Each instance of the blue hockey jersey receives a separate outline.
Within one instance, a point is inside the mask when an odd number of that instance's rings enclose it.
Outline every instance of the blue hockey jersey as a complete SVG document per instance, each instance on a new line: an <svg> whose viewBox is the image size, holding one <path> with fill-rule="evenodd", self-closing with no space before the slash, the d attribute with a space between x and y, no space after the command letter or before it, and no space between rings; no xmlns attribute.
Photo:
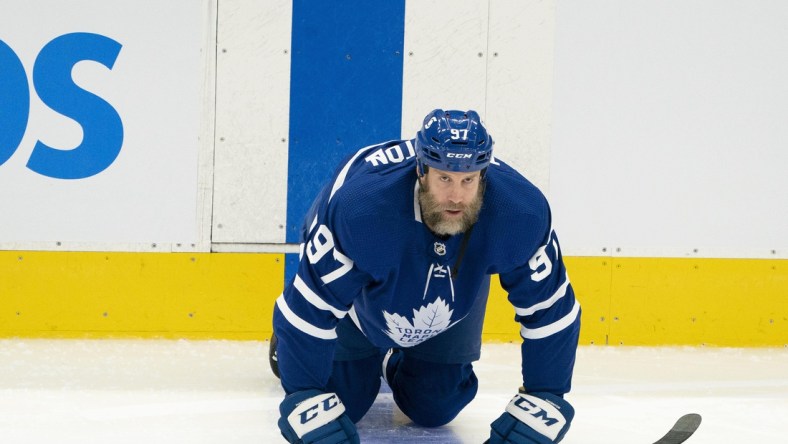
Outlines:
<svg viewBox="0 0 788 444"><path fill-rule="evenodd" d="M580 308L567 275L545 197L535 186L501 160L494 159L486 171L483 207L461 254L464 233L446 238L434 235L421 221L413 140L392 141L363 148L347 159L313 202L304 223L298 271L276 302L274 324L282 383L288 393L312 388L324 389L331 373L338 321L348 315L368 340L378 348L413 347L450 330L468 316L479 297L485 297L490 275L498 274L520 324L523 384L530 391L546 391L558 394L569 392L579 331Z"/></svg>

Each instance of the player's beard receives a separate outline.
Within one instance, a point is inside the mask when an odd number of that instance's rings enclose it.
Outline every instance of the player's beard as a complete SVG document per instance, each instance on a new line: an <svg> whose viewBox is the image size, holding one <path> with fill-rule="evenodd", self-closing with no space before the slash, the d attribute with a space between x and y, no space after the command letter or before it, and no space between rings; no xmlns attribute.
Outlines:
<svg viewBox="0 0 788 444"><path fill-rule="evenodd" d="M424 181L419 189L418 199L421 207L422 219L425 224L436 234L450 236L467 231L477 221L483 202L484 186L484 182L480 182L477 194L472 201L467 204L454 204L450 203L442 204L436 201L434 196L430 193L428 183ZM446 218L444 212L448 210L462 210L462 217L458 218Z"/></svg>

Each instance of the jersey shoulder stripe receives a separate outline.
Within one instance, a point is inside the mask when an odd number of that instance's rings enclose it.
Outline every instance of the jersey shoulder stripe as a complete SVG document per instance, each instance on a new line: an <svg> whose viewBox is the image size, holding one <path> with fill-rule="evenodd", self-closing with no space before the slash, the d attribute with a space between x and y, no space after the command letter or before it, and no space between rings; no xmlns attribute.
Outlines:
<svg viewBox="0 0 788 444"><path fill-rule="evenodd" d="M359 157L364 154L373 149L392 142L391 141L380 144L378 143L364 147L359 150L349 159L338 173L331 190L328 200L330 202L334 195L343 185L351 168Z"/></svg>

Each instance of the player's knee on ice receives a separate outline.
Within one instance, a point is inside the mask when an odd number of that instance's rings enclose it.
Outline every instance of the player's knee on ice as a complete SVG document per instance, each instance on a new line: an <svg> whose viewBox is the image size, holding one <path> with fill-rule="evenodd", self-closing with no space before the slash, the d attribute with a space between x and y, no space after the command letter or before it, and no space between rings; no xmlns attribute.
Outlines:
<svg viewBox="0 0 788 444"><path fill-rule="evenodd" d="M400 409L416 424L426 427L436 427L444 425L452 421L467 404L475 397L478 387L478 381L473 371L471 363L461 364L444 364L427 362L409 356L402 359L391 382L394 399Z"/></svg>

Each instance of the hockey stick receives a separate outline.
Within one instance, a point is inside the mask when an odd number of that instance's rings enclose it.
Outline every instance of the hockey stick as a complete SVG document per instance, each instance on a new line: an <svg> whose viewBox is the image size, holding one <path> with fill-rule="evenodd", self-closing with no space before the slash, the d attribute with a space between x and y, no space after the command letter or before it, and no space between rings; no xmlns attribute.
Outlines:
<svg viewBox="0 0 788 444"><path fill-rule="evenodd" d="M680 444L684 442L697 430L702 420L701 415L693 413L686 414L679 418L672 428L664 436L653 444ZM490 440L486 440L483 444L488 444Z"/></svg>
<svg viewBox="0 0 788 444"><path fill-rule="evenodd" d="M672 428L664 436L653 444L679 444L684 442L696 431L700 424L702 419L699 414L691 413L680 417Z"/></svg>

